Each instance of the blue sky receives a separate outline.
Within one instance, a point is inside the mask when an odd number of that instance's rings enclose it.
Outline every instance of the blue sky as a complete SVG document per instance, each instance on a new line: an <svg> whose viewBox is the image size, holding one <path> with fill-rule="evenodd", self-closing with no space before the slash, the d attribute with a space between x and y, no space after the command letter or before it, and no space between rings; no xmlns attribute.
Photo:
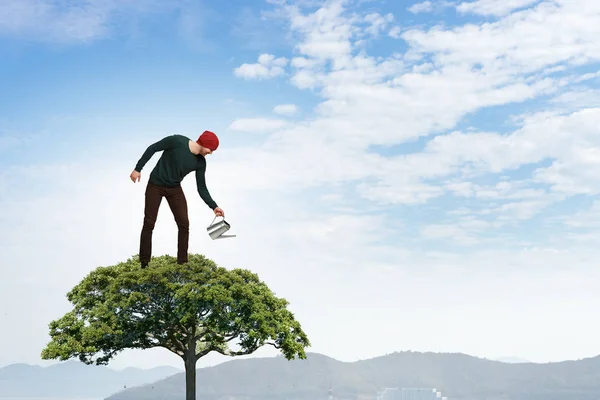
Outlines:
<svg viewBox="0 0 600 400"><path fill-rule="evenodd" d="M207 128L218 133L222 147L208 159L208 187L238 234L236 240L211 242L203 230L213 215L197 196L192 177L184 182L192 224L190 251L208 255L225 266L251 268L288 301L312 338L313 350L347 361L403 350L462 352L483 357L517 356L541 362L597 355L599 327L593 321L599 276L594 261L597 257L600 149L599 122L600 6L582 1L531 1L496 2L492 0L411 2L339 0L209 2L148 0L112 1L88 0L81 6L49 0L10 0L0 19L0 245L3 254L0 302L7 302L35 289L37 301L24 301L3 318L24 331L0 333L0 343L27 341L35 344L28 352L0 351L0 365L12 362L41 363L38 350L47 340L47 322L70 309L63 295L95 266L117 263L137 252L145 180L160 155L155 155L142 172L142 183L132 184L127 177L147 145L176 132L194 139ZM162 207L155 233L155 254L175 253L176 228L167 207ZM161 352L123 353L114 365L178 364L179 360ZM378 326L385 341L362 343L371 326ZM570 328L583 333L577 344L564 339ZM406 321L419 321L421 328L406 332ZM423 333L444 327L444 338ZM369 311L360 322L354 316L362 307ZM216 355L198 365L224 361Z"/></svg>

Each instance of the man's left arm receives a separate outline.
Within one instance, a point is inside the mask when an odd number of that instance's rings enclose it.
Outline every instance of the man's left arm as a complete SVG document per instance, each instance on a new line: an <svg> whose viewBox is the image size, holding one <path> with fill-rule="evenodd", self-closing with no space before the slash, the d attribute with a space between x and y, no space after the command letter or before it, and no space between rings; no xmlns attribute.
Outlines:
<svg viewBox="0 0 600 400"><path fill-rule="evenodd" d="M196 177L197 189L200 196L205 203L214 211L218 206L216 202L212 198L206 185L205 175L206 169L206 165L204 164L196 169Z"/></svg>

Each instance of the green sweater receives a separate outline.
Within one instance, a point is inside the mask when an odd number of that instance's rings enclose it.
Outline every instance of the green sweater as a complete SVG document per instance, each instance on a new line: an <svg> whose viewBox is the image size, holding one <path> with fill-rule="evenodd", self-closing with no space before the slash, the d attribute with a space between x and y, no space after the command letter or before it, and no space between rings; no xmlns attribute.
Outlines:
<svg viewBox="0 0 600 400"><path fill-rule="evenodd" d="M184 177L192 171L196 172L197 189L200 196L205 203L213 210L218 207L216 203L211 197L207 188L205 180L206 160L203 155L195 155L189 149L189 143L190 139L182 135L175 134L164 138L148 147L135 166L135 170L140 172L144 166L157 151L164 151L149 177L149 182L156 185L168 187L175 187L181 184Z"/></svg>

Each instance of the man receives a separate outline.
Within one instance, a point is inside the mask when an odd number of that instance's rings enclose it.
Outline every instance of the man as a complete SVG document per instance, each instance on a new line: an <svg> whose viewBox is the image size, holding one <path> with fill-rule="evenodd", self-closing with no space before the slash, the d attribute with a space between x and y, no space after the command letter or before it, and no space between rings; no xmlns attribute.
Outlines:
<svg viewBox="0 0 600 400"><path fill-rule="evenodd" d="M204 202L214 211L215 215L224 217L224 212L211 197L205 183L206 156L213 153L219 147L219 139L212 131L204 131L195 142L182 135L171 135L149 146L140 158L130 176L132 182L140 181L142 168L157 151L164 151L150 175L145 194L145 204L143 225L141 233L139 255L142 268L146 268L151 258L152 242L152 235L161 201L165 197L174 216L178 229L177 263L182 264L188 262L189 224L187 202L181 184L184 177L192 171L196 171L196 180L198 193Z"/></svg>

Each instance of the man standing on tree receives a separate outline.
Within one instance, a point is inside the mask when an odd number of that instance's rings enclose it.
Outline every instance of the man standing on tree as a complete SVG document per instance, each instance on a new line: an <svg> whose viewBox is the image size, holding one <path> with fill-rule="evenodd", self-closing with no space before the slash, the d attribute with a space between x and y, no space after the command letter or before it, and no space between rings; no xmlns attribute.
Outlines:
<svg viewBox="0 0 600 400"><path fill-rule="evenodd" d="M164 151L150 175L145 194L145 204L143 225L141 233L139 255L142 269L146 267L151 259L152 245L152 236L163 195L168 203L178 227L178 239L177 260L179 264L187 263L188 259L189 226L188 211L186 198L181 186L182 179L192 171L196 171L197 190L203 201L214 211L215 215L224 217L224 212L211 197L207 188L205 179L206 163L205 157L217 149L219 144L218 138L212 131L204 131L196 142L182 135L171 135L149 146L137 163L130 177L133 182L140 181L141 171L144 166L157 151Z"/></svg>

